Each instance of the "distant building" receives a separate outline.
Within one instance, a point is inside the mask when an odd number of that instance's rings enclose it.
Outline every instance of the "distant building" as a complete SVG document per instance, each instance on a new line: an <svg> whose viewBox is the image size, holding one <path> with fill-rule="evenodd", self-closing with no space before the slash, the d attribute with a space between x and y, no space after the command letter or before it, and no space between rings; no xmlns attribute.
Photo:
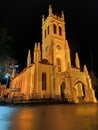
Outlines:
<svg viewBox="0 0 98 130"><path fill-rule="evenodd" d="M94 91L92 87L91 81L86 65L84 65L84 69L85 70L81 71L80 66L80 62L77 51L76 53L75 60L75 67L72 66L71 61L70 50L66 36L65 28L64 13L62 10L61 15L62 16L58 16L53 14L51 4L49 7L49 14L46 20L43 14L42 21L42 42L41 46L40 43L35 43L34 52L34 57L32 58L30 53L30 49L28 52L27 61L27 66L19 75L15 77L13 71L12 79L10 83L10 97L16 96L18 99L23 96L23 98L28 99L33 98L37 99L44 98L53 98L65 99L69 101L73 101L74 103L85 102L97 102ZM33 63L31 63L31 58L33 59Z"/></svg>
<svg viewBox="0 0 98 130"><path fill-rule="evenodd" d="M6 98L8 98L10 91L11 90L7 88L5 84L1 85L3 84L0 84L0 101L2 98L2 100Z"/></svg>

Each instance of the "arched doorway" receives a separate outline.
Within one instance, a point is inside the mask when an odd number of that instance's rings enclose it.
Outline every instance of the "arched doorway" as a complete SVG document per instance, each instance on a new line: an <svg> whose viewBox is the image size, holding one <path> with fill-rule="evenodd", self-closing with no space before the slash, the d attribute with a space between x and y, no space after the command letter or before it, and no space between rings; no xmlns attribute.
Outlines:
<svg viewBox="0 0 98 130"><path fill-rule="evenodd" d="M64 92L65 88L65 82L61 82L63 83L60 85L61 97L63 100L65 96Z"/></svg>
<svg viewBox="0 0 98 130"><path fill-rule="evenodd" d="M81 82L79 82L75 84L75 86L76 94L79 100L79 102L84 102L85 93L84 84Z"/></svg>

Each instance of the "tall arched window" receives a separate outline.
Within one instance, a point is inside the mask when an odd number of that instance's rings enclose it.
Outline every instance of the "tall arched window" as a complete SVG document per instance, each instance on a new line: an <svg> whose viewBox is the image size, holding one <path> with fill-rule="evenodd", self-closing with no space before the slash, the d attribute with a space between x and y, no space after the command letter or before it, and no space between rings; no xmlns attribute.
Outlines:
<svg viewBox="0 0 98 130"><path fill-rule="evenodd" d="M48 27L48 35L49 33L49 25Z"/></svg>
<svg viewBox="0 0 98 130"><path fill-rule="evenodd" d="M62 29L59 25L59 35L62 35Z"/></svg>
<svg viewBox="0 0 98 130"><path fill-rule="evenodd" d="M59 58L57 58L57 64L58 72L61 72L61 59Z"/></svg>
<svg viewBox="0 0 98 130"><path fill-rule="evenodd" d="M53 31L55 35L57 32L57 28L55 24L53 24Z"/></svg>
<svg viewBox="0 0 98 130"><path fill-rule="evenodd" d="M46 73L44 71L42 74L42 90L46 90Z"/></svg>

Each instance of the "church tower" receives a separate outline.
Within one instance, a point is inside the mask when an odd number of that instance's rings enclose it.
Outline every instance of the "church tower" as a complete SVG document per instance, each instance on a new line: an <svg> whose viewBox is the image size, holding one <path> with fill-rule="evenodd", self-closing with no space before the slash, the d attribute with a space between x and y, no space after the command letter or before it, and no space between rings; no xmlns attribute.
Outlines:
<svg viewBox="0 0 98 130"><path fill-rule="evenodd" d="M70 65L71 67L70 51L67 40L66 39L65 29L64 14L62 10L61 15L62 16L56 15L53 14L51 4L49 7L49 14L47 18L45 20L45 16L43 14L42 21L42 59L47 59L50 64L53 64L54 67L56 67L58 72L63 72L67 70Z"/></svg>

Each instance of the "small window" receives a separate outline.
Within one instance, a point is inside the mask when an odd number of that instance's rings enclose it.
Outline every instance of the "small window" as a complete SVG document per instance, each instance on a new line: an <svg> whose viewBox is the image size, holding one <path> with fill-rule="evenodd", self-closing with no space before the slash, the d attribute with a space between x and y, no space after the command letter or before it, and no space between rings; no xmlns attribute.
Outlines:
<svg viewBox="0 0 98 130"><path fill-rule="evenodd" d="M53 24L53 29L55 35L57 33L57 29L55 24Z"/></svg>
<svg viewBox="0 0 98 130"><path fill-rule="evenodd" d="M59 35L62 35L62 29L59 25Z"/></svg>
<svg viewBox="0 0 98 130"><path fill-rule="evenodd" d="M42 73L42 90L46 90L46 73Z"/></svg>

